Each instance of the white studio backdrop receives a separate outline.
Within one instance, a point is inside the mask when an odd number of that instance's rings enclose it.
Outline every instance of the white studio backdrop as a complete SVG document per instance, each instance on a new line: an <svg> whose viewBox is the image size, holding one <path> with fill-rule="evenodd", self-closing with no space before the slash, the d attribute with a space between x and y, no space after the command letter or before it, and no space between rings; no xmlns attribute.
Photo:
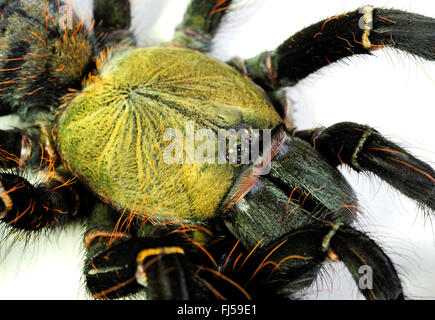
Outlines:
<svg viewBox="0 0 435 320"><path fill-rule="evenodd" d="M389 138L405 147L421 159L435 167L434 117L435 113L435 62L430 63L390 50L380 50L370 57L354 57L324 68L287 90L294 104L297 129L305 129L321 125L328 126L341 121L352 121L371 125ZM357 175L343 167L343 172L355 188L365 212L360 216L361 227L387 251L400 272L406 294L412 299L435 299L435 227L413 203L377 179L363 175ZM51 239L41 237L24 250L21 239L15 239L13 247L10 240L0 242L0 299L90 299L84 291L82 273L82 229L70 228ZM352 10L367 4L364 0L299 1L277 0L240 0L224 22L216 38L212 54L219 59L226 60L234 56L248 58L264 50L273 49L285 39L306 26L336 14ZM141 45L151 45L171 38L174 27L181 19L188 0L133 0L133 25ZM356 286L341 262L327 268L328 276L322 276L307 295L306 299L362 299ZM419 13L435 18L435 5L434 1L414 0L372 0L369 4L378 7L394 8ZM77 9L85 9L89 13L90 0L75 0L74 5ZM10 118L2 121L6 127Z"/></svg>

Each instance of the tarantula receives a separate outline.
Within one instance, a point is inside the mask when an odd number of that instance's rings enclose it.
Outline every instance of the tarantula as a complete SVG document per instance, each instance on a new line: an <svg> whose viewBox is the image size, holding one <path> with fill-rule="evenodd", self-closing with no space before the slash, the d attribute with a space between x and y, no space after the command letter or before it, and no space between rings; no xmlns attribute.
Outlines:
<svg viewBox="0 0 435 320"><path fill-rule="evenodd" d="M1 115L18 114L24 123L19 129L2 131L2 170L0 180L1 220L10 227L32 232L57 228L71 221L83 218L87 229L84 242L87 252L84 270L87 288L95 298L117 298L144 291L150 299L270 298L279 297L294 298L314 281L324 261L343 261L357 283L361 280L361 266L370 270L370 281L359 287L366 299L403 299L405 295L394 265L380 247L364 233L355 229L352 224L360 209L352 189L336 168L346 164L357 172L372 172L429 211L434 209L435 173L432 168L386 138L369 126L348 122L311 130L296 131L284 89L324 66L354 54L366 54L384 47L393 47L428 60L435 60L433 33L435 19L396 10L378 9L370 6L326 19L295 34L275 49L249 59L233 58L225 64L206 55L218 27L233 1L192 0L172 42L158 47L136 48L129 30L129 1L94 1L94 25L87 29L79 19L71 17L65 25L65 5L60 1L2 1L2 24ZM243 162L243 143L236 139L235 147L224 145L225 162L220 164L218 152L201 149L201 141L194 138L190 146L187 132L194 127L203 132L245 131L251 143L262 146L263 152ZM201 157L206 151L208 161L188 160L191 147ZM171 147L169 154L176 163L168 163L164 153ZM40 174L39 182L31 183L30 174ZM187 133L180 140L177 132ZM176 156L179 150L186 158Z"/></svg>

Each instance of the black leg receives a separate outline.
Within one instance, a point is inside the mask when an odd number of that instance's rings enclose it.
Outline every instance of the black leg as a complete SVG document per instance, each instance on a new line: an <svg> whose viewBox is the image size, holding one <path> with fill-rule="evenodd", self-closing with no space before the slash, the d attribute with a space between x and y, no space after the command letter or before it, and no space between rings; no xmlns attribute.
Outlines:
<svg viewBox="0 0 435 320"><path fill-rule="evenodd" d="M0 173L0 221L4 222L12 227L28 231L35 231L45 227L53 227L63 225L72 218L85 215L91 202L82 186L74 179L67 179L62 176L59 171L49 173L43 178L45 182L39 182L34 184L30 183L26 175L31 174L27 171L16 170L16 172Z"/></svg>
<svg viewBox="0 0 435 320"><path fill-rule="evenodd" d="M85 245L87 253L84 269L87 287L94 298L105 299L119 298L144 292L147 299L204 299L213 295L205 286L204 281L199 280L195 273L198 265L210 267L215 267L213 257L217 251L213 249L206 249L194 235L196 227L179 222L157 225L145 223L146 219L139 217L133 221L103 204L98 203L94 208L88 222L87 230L85 236Z"/></svg>
<svg viewBox="0 0 435 320"><path fill-rule="evenodd" d="M427 164L416 158L399 146L383 137L379 132L367 126L349 122L335 124L325 129L318 129L296 132L295 135L311 143L332 165L347 164L357 171L367 171L372 172L421 205L435 211L435 171Z"/></svg>
<svg viewBox="0 0 435 320"><path fill-rule="evenodd" d="M400 281L396 271L390 260L376 244L365 235L347 226L341 226L324 223L306 226L292 231L264 248L258 245L248 251L239 241L229 234L221 233L222 237L202 246L189 235L191 227L168 230L162 233L162 227L147 225L149 237L138 237L133 227L128 233L116 227L121 221L113 210L104 205L98 204L93 211L85 238L85 245L88 250L84 270L88 289L95 298L117 298L140 293L143 289L148 299L260 299L298 298L301 290L306 289L314 282L324 260L343 261L352 274L360 289L367 299L398 299L403 298Z"/></svg>
<svg viewBox="0 0 435 320"><path fill-rule="evenodd" d="M344 263L354 279L365 298L369 300L402 300L404 297L401 282L393 264L389 258L375 242L362 233L344 225L337 232L331 239L329 256L333 259L338 259Z"/></svg>
<svg viewBox="0 0 435 320"><path fill-rule="evenodd" d="M25 150L22 150L27 147L25 146L26 140L24 132L18 129L11 130L0 130L0 167L5 168L18 167L24 163L24 154Z"/></svg>
<svg viewBox="0 0 435 320"><path fill-rule="evenodd" d="M0 141L1 145L0 154L1 167L0 172L0 220L14 228L29 231L35 231L47 227L53 227L62 225L73 218L86 215L93 198L80 182L69 174L62 165L57 164L55 151L49 139L46 127L43 123L37 122L34 126L28 127L24 130L19 129L5 130L0 130Z"/></svg>
<svg viewBox="0 0 435 320"><path fill-rule="evenodd" d="M35 122L33 125L21 128L17 128L8 130L0 130L0 168L18 168L22 171L28 168L35 171L47 169L49 165L52 172L56 156L54 149L48 135L46 123L40 122Z"/></svg>
<svg viewBox="0 0 435 320"><path fill-rule="evenodd" d="M33 125L20 129L0 130L0 220L14 228L30 231L35 231L47 227L59 226L75 217L86 216L93 199L90 192L60 164L46 123L37 120Z"/></svg>
<svg viewBox="0 0 435 320"><path fill-rule="evenodd" d="M412 13L396 10L374 8L367 6L358 10L340 15L321 21L302 30L285 41L272 52L264 52L253 58L237 63L240 69L246 73L255 81L264 87L272 89L293 85L303 78L323 67L338 60L357 54L368 54L373 51L385 47L392 47L429 60L435 60L435 51L433 47L433 31L435 27L435 19Z"/></svg>
<svg viewBox="0 0 435 320"><path fill-rule="evenodd" d="M138 249L134 242L129 241L132 236L126 232L115 232L114 229L116 225L118 213L109 207L98 202L93 209L87 223L87 229L85 235L84 244L86 248L86 259L84 267L84 274L86 278L86 283L88 291L96 298L116 298L140 291L142 288L136 281L134 277L136 270L136 265L135 261ZM125 243L131 244L126 248Z"/></svg>
<svg viewBox="0 0 435 320"><path fill-rule="evenodd" d="M102 31L125 30L129 29L131 21L130 6L130 0L94 0L93 5L94 18L96 26L101 28Z"/></svg>
<svg viewBox="0 0 435 320"><path fill-rule="evenodd" d="M208 51L212 40L217 30L222 19L225 15L232 3L232 0L192 0L189 5L182 22L179 25L176 30L174 41L179 42L188 47L195 50Z"/></svg>
<svg viewBox="0 0 435 320"><path fill-rule="evenodd" d="M93 5L93 15L94 19L92 28L95 29L98 39L96 46L97 46L99 50L127 42L131 44L135 43L132 31L130 30L131 22L131 0L94 0Z"/></svg>
<svg viewBox="0 0 435 320"><path fill-rule="evenodd" d="M74 218L86 216L93 201L93 198L85 188L77 179L64 174L64 168L60 166L56 168L48 169L48 171L40 171L41 177L37 178L37 182L29 182L32 172L22 168L11 171L0 173L0 186L1 190L0 199L0 220L12 227L28 231L34 231L39 230L45 227L57 227L62 225Z"/></svg>
<svg viewBox="0 0 435 320"><path fill-rule="evenodd" d="M240 241L235 242L232 248L230 247L223 257L221 266L215 269L200 267L197 275L208 284L210 289L220 299L258 299L265 300L285 298L296 298L298 292L309 286L315 279L322 262L325 260L326 254L322 248L322 241L330 229L316 226L308 226L290 232L265 248L260 247L260 242L249 251L244 248Z"/></svg>
<svg viewBox="0 0 435 320"><path fill-rule="evenodd" d="M363 295L368 299L404 299L401 283L394 266L388 257L375 242L362 233L348 226L343 226L323 224L304 226L290 232L265 248L254 247L251 251L247 251L237 242L231 250L226 253L219 268L200 267L196 275L207 283L208 287L218 298L259 299L299 298L304 289L308 288L317 278L321 265L326 261L342 261L349 270Z"/></svg>

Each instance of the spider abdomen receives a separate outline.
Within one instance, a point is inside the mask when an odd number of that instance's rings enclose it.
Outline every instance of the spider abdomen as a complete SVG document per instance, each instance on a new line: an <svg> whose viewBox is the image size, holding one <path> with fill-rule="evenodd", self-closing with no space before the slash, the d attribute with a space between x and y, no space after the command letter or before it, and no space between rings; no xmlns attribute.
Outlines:
<svg viewBox="0 0 435 320"><path fill-rule="evenodd" d="M163 47L141 49L129 49L111 59L101 68L100 73L89 85L64 108L57 121L57 138L58 150L68 167L84 181L103 199L119 209L126 209L130 212L158 218L201 219L209 217L219 209L222 200L237 176L236 167L228 163L218 163L217 150L204 164L188 151L196 152L204 140L198 138L197 133L204 129L209 133L217 133L219 129L238 128L272 129L282 123L281 118L259 89L232 68L212 58L191 50ZM177 158L177 151L183 154ZM189 139L189 134L193 134L193 139Z"/></svg>

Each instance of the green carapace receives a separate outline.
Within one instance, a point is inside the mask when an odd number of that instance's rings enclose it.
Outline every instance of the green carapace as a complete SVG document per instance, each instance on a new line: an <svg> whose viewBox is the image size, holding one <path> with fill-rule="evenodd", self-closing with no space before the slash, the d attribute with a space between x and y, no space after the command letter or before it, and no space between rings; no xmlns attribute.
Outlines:
<svg viewBox="0 0 435 320"><path fill-rule="evenodd" d="M234 166L230 164L202 163L195 161L187 165L185 155L183 163L165 163L164 150L171 142L163 139L168 129L184 133L183 154L186 150L186 124L194 118L195 133L202 129L209 129L216 133L221 129L242 127L260 129L272 129L283 122L261 90L235 70L215 59L188 49L161 47L129 49L116 55L104 64L99 75L64 108L58 119L57 143L59 151L66 165L104 200L111 203L115 208L157 218L204 219L211 216L216 211L235 179ZM203 142L195 138L195 148Z"/></svg>

